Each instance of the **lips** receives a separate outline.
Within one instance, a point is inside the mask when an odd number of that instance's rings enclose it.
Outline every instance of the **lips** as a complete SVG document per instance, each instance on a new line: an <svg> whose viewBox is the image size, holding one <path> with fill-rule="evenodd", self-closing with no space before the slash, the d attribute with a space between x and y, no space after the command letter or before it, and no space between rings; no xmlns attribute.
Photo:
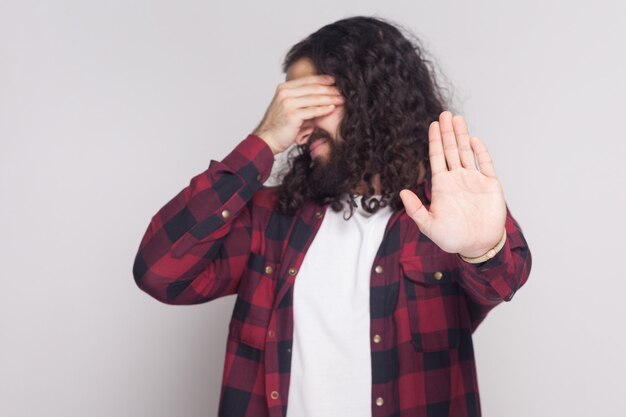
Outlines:
<svg viewBox="0 0 626 417"><path fill-rule="evenodd" d="M312 154L315 150L316 149L327 141L327 139L323 138L316 140L311 144L309 148L309 152Z"/></svg>

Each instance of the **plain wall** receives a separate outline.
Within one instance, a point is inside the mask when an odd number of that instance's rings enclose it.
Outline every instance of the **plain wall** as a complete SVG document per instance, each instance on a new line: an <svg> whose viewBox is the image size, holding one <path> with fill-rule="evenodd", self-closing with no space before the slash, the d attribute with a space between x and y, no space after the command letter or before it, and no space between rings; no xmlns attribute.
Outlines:
<svg viewBox="0 0 626 417"><path fill-rule="evenodd" d="M626 153L624 126L626 10L623 2L577 2L425 1L401 4L366 1L212 3L208 1L0 1L0 285L0 416L216 416L228 324L235 295L197 306L167 306L137 289L131 272L134 255L152 215L214 160L220 160L259 123L277 85L285 79L279 65L289 47L323 25L354 14L377 15L406 26L422 39L454 93L454 111L466 116L471 134L480 136L488 145L511 211L521 225L534 257L529 281L510 302L496 307L475 333L475 347L484 416L626 416L624 304L625 204L624 160Z"/></svg>

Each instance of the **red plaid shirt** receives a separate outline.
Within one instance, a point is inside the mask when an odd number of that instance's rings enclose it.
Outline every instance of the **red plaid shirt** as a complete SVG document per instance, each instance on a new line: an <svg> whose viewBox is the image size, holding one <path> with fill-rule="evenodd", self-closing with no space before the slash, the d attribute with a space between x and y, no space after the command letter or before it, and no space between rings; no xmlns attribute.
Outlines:
<svg viewBox="0 0 626 417"><path fill-rule="evenodd" d="M220 162L212 160L207 170L193 177L188 185L153 216L140 244L132 272L139 288L162 302L175 305L204 303L225 295L237 294L228 333L219 409L220 417L285 417L288 404L293 324L292 306L294 282L307 250L322 222L326 206L308 203L294 216L281 215L274 209L277 197L276 188L263 186L271 171L275 156L263 140L251 134ZM491 309L503 301L508 301L527 280L531 265L531 255L519 226L507 209L506 244L495 257L480 265L466 263L455 254L446 253L420 232L413 220L402 210L394 212L387 225L370 272L370 335L372 378L371 405L372 417L433 417L437 416L476 417L481 415L472 339L472 333ZM418 195L427 206L430 201L430 184L427 178L419 184Z"/></svg>

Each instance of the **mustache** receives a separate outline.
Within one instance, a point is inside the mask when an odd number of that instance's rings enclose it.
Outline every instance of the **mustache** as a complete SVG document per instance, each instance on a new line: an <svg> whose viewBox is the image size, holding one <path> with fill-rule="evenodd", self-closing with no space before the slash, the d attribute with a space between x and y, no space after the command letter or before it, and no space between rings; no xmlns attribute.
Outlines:
<svg viewBox="0 0 626 417"><path fill-rule="evenodd" d="M327 132L323 130L315 130L309 137L306 143L308 148L316 141L322 139L331 139L331 137L328 132Z"/></svg>

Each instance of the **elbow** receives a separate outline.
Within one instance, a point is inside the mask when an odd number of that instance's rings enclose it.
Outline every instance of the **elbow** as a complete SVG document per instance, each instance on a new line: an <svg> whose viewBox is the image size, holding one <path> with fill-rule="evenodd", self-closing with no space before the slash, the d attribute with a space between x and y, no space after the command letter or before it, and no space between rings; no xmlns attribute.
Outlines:
<svg viewBox="0 0 626 417"><path fill-rule="evenodd" d="M152 269L147 267L139 254L135 260L133 268L133 274L135 283L139 289L158 301L168 305L189 305L209 301L211 297L204 297L196 292L192 285L193 279L174 279L166 277L157 273Z"/></svg>
<svg viewBox="0 0 626 417"><path fill-rule="evenodd" d="M152 297L166 304L173 304L168 298L162 282L160 283L159 277L152 272L145 262L140 251L136 256L133 265L132 273L134 278L135 283L138 288Z"/></svg>

